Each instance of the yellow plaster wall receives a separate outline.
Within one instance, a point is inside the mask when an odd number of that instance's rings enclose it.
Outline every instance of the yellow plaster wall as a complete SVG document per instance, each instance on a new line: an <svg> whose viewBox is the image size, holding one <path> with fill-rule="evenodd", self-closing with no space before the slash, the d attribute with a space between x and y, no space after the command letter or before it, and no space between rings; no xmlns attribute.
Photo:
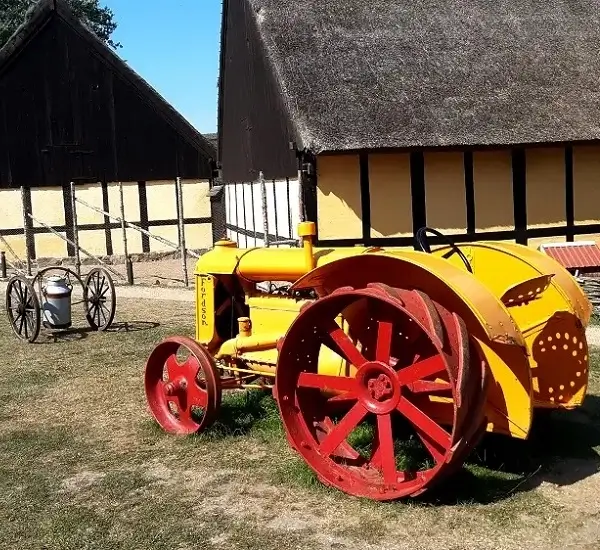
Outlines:
<svg viewBox="0 0 600 550"><path fill-rule="evenodd" d="M106 242L105 231L103 230L87 230L79 232L79 242L81 247L88 251L88 252L97 256L102 256L106 255ZM86 255L82 254L82 258Z"/></svg>
<svg viewBox="0 0 600 550"><path fill-rule="evenodd" d="M596 146L581 146L573 148L573 173L574 195L574 212L575 224L596 224L600 223L600 147ZM587 236L581 236L584 241Z"/></svg>
<svg viewBox="0 0 600 550"><path fill-rule="evenodd" d="M466 218L466 210L464 168L463 154L458 152L444 152L440 153L424 153L426 212L427 225L443 232L454 233L465 232L467 223Z"/></svg>
<svg viewBox="0 0 600 550"><path fill-rule="evenodd" d="M170 225L168 226L157 226L151 228L151 233L167 240L175 244L178 244L178 232L177 225ZM175 251L176 249L154 239L150 238L150 251L152 252Z"/></svg>
<svg viewBox="0 0 600 550"><path fill-rule="evenodd" d="M135 230L127 228L126 230L127 244L127 249L129 254L142 253L142 241L141 234ZM118 255L124 254L124 250L123 233L121 229L113 229L111 232L111 237L113 250L113 254Z"/></svg>
<svg viewBox="0 0 600 550"><path fill-rule="evenodd" d="M210 200L208 196L209 188L209 182L198 180L182 180L182 190L184 210L184 217L211 217Z"/></svg>
<svg viewBox="0 0 600 550"><path fill-rule="evenodd" d="M34 238L37 258L51 258L58 257L58 258L67 256L67 243L57 236L53 234L46 233L44 234L38 234L34 236ZM65 232L60 234L65 235ZM25 260L25 257L21 258Z"/></svg>
<svg viewBox="0 0 600 550"><path fill-rule="evenodd" d="M317 161L317 211L319 239L362 238L362 215L360 190L359 155L337 155L335 156L318 156Z"/></svg>
<svg viewBox="0 0 600 550"><path fill-rule="evenodd" d="M77 198L82 200L94 207L103 210L103 205L102 188L100 183L96 183L92 184L78 185L77 184L75 192ZM79 203L76 203L77 215L78 224L100 224L104 223L104 216L92 209ZM86 246L82 242L82 246Z"/></svg>
<svg viewBox="0 0 600 550"><path fill-rule="evenodd" d="M140 217L138 183L136 182L123 182L123 201L125 213L125 220L134 222L139 222ZM109 202L109 213L121 216L120 207L121 209L119 183L109 183L107 187ZM128 228L126 229L128 253L138 253L142 251L142 244L141 233L133 229ZM111 231L111 236L114 254L119 255L124 253L123 234L122 229L115 229Z"/></svg>
<svg viewBox="0 0 600 550"><path fill-rule="evenodd" d="M185 226L186 243L187 247L193 249L207 249L212 247L212 229L211 224L195 224Z"/></svg>
<svg viewBox="0 0 600 550"><path fill-rule="evenodd" d="M8 245L18 257L20 260L24 261L26 257L26 245L25 238L21 235L12 235L3 237ZM0 250L6 251L6 260L11 264L15 264L15 259L4 242L0 241Z"/></svg>
<svg viewBox="0 0 600 550"><path fill-rule="evenodd" d="M507 150L498 151L481 151L473 153L473 166L475 209L475 223L477 231L514 230L514 220L512 186L511 152Z"/></svg>
<svg viewBox="0 0 600 550"><path fill-rule="evenodd" d="M526 150L526 179L527 201L527 228L548 227L566 224L565 187L565 164L564 149L558 148L537 148Z"/></svg>
<svg viewBox="0 0 600 550"><path fill-rule="evenodd" d="M44 188L31 188L31 195L32 215L38 220L44 224L54 227L57 226L72 225L72 220L65 221L63 190L59 187L46 187ZM59 237L50 233L38 234L34 236L36 251L38 257L62 257L67 255L67 244ZM42 223L33 221L33 227L43 227Z"/></svg>
<svg viewBox="0 0 600 550"><path fill-rule="evenodd" d="M566 237L562 236L554 236L556 237L533 238L529 238L527 243L529 247L535 248L537 249L541 244L553 242L552 243L566 242Z"/></svg>
<svg viewBox="0 0 600 550"><path fill-rule="evenodd" d="M44 188L37 188L31 189L31 193L32 215L46 225L55 226L60 226L65 225L65 220L63 194L62 188L48 187ZM34 221L33 224L34 227L41 227L42 225ZM73 220L68 220L69 225Z"/></svg>
<svg viewBox="0 0 600 550"><path fill-rule="evenodd" d="M406 154L371 154L369 158L369 172L371 215L371 237L395 237L412 235L412 206L410 168L410 156Z"/></svg>
<svg viewBox="0 0 600 550"><path fill-rule="evenodd" d="M575 235L574 240L577 241L594 241L598 243L600 246L600 234L591 234L587 235Z"/></svg>
<svg viewBox="0 0 600 550"><path fill-rule="evenodd" d="M146 183L147 207L149 220L168 220L177 218L176 193L176 186L174 181L155 181Z"/></svg>
<svg viewBox="0 0 600 550"><path fill-rule="evenodd" d="M21 193L19 189L2 189L0 192L0 225L3 229L22 228L23 224L23 216L21 198Z"/></svg>
<svg viewBox="0 0 600 550"><path fill-rule="evenodd" d="M139 221L140 215L138 186L137 182L125 182L122 184L123 188L123 200L125 212L125 220ZM121 217L120 206L120 198L119 183L108 183L107 187L109 207L109 212L117 216Z"/></svg>

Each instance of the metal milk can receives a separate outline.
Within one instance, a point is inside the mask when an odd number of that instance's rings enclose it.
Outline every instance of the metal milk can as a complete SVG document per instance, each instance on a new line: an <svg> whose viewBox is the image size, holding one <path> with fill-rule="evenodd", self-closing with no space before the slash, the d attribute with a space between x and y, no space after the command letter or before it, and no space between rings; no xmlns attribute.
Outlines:
<svg viewBox="0 0 600 550"><path fill-rule="evenodd" d="M67 282L65 278L58 275L54 275L45 279L45 285L43 288L43 299L42 307L44 324L48 325L52 328L61 329L71 327L71 302L72 288Z"/></svg>

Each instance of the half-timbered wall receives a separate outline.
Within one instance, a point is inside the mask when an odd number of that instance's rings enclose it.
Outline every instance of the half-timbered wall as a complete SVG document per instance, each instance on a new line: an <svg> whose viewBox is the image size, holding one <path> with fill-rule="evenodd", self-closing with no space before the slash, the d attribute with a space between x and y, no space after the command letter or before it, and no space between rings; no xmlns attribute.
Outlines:
<svg viewBox="0 0 600 550"><path fill-rule="evenodd" d="M176 186L174 181L123 182L123 200L126 220L177 245L178 231ZM27 246L32 258L62 258L73 254L72 247L41 224L29 219L29 243L25 241L22 194L20 189L0 189L0 234L21 259L25 259ZM212 224L210 200L208 196L209 182L200 180L182 180L184 225L187 248L206 249L212 246ZM76 204L79 245L91 254L102 256L124 253L123 234L120 222L109 218L81 204ZM51 227L62 235L73 240L72 217L69 187L26 187L23 197L27 210L38 220ZM100 183L76 185L76 196L91 205L119 217L121 213L119 183ZM171 247L129 228L127 232L128 253L132 254L174 251ZM0 251L6 247L0 242Z"/></svg>
<svg viewBox="0 0 600 550"><path fill-rule="evenodd" d="M413 246L415 230L425 225L438 229L458 242L472 240L506 240L538 247L542 242L600 238L600 146L568 146L561 146L465 151L389 152L322 155L317 157L317 219L319 244L325 245L380 244L390 246Z"/></svg>

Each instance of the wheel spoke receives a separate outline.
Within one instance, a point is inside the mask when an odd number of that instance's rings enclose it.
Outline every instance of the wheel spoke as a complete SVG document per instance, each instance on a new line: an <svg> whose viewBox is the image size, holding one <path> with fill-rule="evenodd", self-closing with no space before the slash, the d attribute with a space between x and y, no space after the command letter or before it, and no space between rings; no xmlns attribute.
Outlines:
<svg viewBox="0 0 600 550"><path fill-rule="evenodd" d="M357 348L350 338L339 326L334 320L330 319L326 321L321 321L320 327L331 339L346 360L356 367L360 367L367 361L362 354Z"/></svg>
<svg viewBox="0 0 600 550"><path fill-rule="evenodd" d="M407 384L406 386L411 392L416 393L432 393L437 392L448 391L452 389L450 382L440 381L441 382L434 381L420 380L415 382Z"/></svg>
<svg viewBox="0 0 600 550"><path fill-rule="evenodd" d="M208 403L208 393L202 388L197 384L196 380L188 380L188 386L186 391L188 404L190 408L193 406L199 406L205 408Z"/></svg>
<svg viewBox="0 0 600 550"><path fill-rule="evenodd" d="M438 446L422 429L416 428L417 435L436 463L437 465L444 460L444 452L438 448Z"/></svg>
<svg viewBox="0 0 600 550"><path fill-rule="evenodd" d="M23 333L23 329L25 320L25 316L23 312L22 314L19 314L20 322L18 333L21 334Z"/></svg>
<svg viewBox="0 0 600 550"><path fill-rule="evenodd" d="M397 407L398 411L402 414L417 428L421 430L437 443L444 448L449 448L451 441L451 436L440 426L427 415L402 395Z"/></svg>
<svg viewBox="0 0 600 550"><path fill-rule="evenodd" d="M23 293L22 282L18 280L14 287L17 293L17 297L20 303L24 302L23 301Z"/></svg>
<svg viewBox="0 0 600 550"><path fill-rule="evenodd" d="M324 375L313 373L303 372L299 374L298 382L298 386L304 388L312 388L335 391L346 392L352 392L356 390L357 386L355 378L338 376Z"/></svg>
<svg viewBox="0 0 600 550"><path fill-rule="evenodd" d="M181 366L177 360L176 355L170 355L166 362L167 371L169 382L175 380L181 373Z"/></svg>
<svg viewBox="0 0 600 550"><path fill-rule="evenodd" d="M376 360L384 363L389 364L390 360L393 329L393 323L386 321L378 321L378 329L376 353Z"/></svg>
<svg viewBox="0 0 600 550"><path fill-rule="evenodd" d="M102 316L104 320L101 326L104 326L107 322L107 317L104 311L107 310L108 312L108 309L101 303L99 303L99 309L102 314Z"/></svg>
<svg viewBox="0 0 600 550"><path fill-rule="evenodd" d="M31 310L30 310L25 313L25 321L26 325L30 330L30 334L33 334L35 330L35 324L30 314L32 313Z"/></svg>
<svg viewBox="0 0 600 550"><path fill-rule="evenodd" d="M337 448L347 437L365 416L367 412L361 402L357 402L335 427L330 431L320 444L319 449L320 451L328 456L332 454Z"/></svg>
<svg viewBox="0 0 600 550"><path fill-rule="evenodd" d="M98 284L97 291L96 295L99 297L99 296L103 295L102 290L106 281L106 278L103 274L102 278L102 282ZM108 285L106 285L107 290L108 289Z"/></svg>
<svg viewBox="0 0 600 550"><path fill-rule="evenodd" d="M420 361L409 366L405 367L398 371L397 376L401 385L407 385L418 381L426 377L445 371L445 364L441 355L436 355L434 356Z"/></svg>
<svg viewBox="0 0 600 550"><path fill-rule="evenodd" d="M391 415L389 414L377 415L377 423L378 453L377 458L380 464L383 473L384 481L391 484L397 482L397 472L395 464L395 456L392 430Z"/></svg>

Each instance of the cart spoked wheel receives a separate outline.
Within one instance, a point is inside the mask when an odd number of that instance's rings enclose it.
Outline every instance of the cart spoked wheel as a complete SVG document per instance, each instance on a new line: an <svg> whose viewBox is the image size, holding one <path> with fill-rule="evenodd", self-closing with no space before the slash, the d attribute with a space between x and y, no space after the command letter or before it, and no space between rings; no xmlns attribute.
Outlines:
<svg viewBox="0 0 600 550"><path fill-rule="evenodd" d="M16 336L21 339L30 343L35 342L40 330L40 308L38 299L33 286L24 276L16 275L9 280L6 291L6 310L11 327Z"/></svg>
<svg viewBox="0 0 600 550"><path fill-rule="evenodd" d="M215 421L221 402L222 389L220 376L214 361L206 349L192 339L185 337L169 337L157 345L149 357L145 367L145 392L152 415L161 427L170 434L187 435L204 431Z"/></svg>
<svg viewBox="0 0 600 550"><path fill-rule="evenodd" d="M91 328L98 331L104 331L108 329L112 323L114 319L116 308L116 296L114 284L110 275L107 271L101 268L94 268L88 274L85 280L84 287L84 301L86 309L86 319Z"/></svg>

